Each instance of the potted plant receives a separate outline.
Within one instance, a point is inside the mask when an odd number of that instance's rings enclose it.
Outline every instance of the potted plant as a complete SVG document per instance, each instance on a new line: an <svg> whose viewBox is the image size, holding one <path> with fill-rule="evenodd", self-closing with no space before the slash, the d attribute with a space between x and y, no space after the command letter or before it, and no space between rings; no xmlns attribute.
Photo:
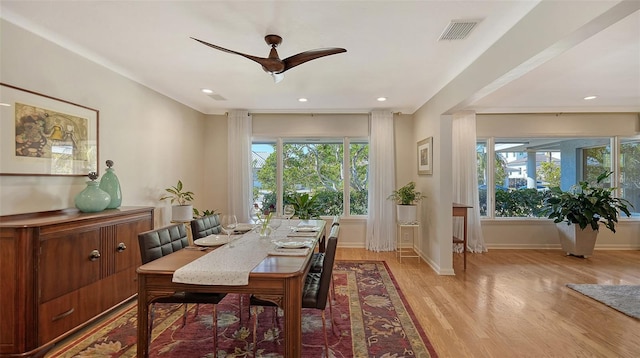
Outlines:
<svg viewBox="0 0 640 358"><path fill-rule="evenodd" d="M417 209L416 204L426 197L415 189L415 182L411 181L404 186L392 192L392 194L387 198L395 201L397 205L397 218L398 222L407 223L413 223L417 222Z"/></svg>
<svg viewBox="0 0 640 358"><path fill-rule="evenodd" d="M194 199L194 192L183 190L183 184L179 179L177 185L164 189L168 194L160 198L160 200L171 199L172 204L176 203L177 204L172 206L172 221L177 222L187 222L192 220L193 216L193 206L191 203Z"/></svg>
<svg viewBox="0 0 640 358"><path fill-rule="evenodd" d="M605 188L598 185L612 174L612 172L605 172L599 175L594 186L584 180L573 186L569 191L563 191L558 187L551 188L551 195L545 202L545 209L549 219L553 219L559 230L560 243L564 252L571 255L586 257L592 255L600 225L602 224L614 233L619 211L631 216L629 207L633 207L630 202L622 198L613 197L612 193L617 188Z"/></svg>
<svg viewBox="0 0 640 358"><path fill-rule="evenodd" d="M295 216L302 220L308 220L314 218L319 217L319 209L316 202L317 196L311 196L307 193L293 193L288 196L286 202L294 206L295 212Z"/></svg>
<svg viewBox="0 0 640 358"><path fill-rule="evenodd" d="M198 218L212 215L216 214L216 210L215 209L211 210L210 209L206 209L201 212L196 208L194 206L193 211L193 218Z"/></svg>

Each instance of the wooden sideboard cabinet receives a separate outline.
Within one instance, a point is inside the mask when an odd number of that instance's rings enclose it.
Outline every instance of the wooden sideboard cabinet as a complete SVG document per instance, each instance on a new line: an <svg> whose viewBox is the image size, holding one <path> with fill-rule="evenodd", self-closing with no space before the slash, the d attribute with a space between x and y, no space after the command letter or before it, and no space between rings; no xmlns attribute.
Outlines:
<svg viewBox="0 0 640 358"><path fill-rule="evenodd" d="M4 216L0 217L0 357L41 357L57 342L96 318L129 299L137 293L136 270L141 262L137 240L138 233L154 229L154 207L122 207L97 213L82 213L75 209L70 209Z"/></svg>

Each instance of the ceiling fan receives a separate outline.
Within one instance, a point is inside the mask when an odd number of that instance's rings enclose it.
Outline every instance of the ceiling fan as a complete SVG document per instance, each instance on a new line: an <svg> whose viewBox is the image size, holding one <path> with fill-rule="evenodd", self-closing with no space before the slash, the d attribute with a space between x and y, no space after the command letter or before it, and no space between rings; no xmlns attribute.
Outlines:
<svg viewBox="0 0 640 358"><path fill-rule="evenodd" d="M191 38L203 44L218 50L242 56L256 62L261 65L265 72L269 73L273 78L276 84L284 78L284 72L294 67L311 60L348 51L342 48L328 48L316 49L303 52L297 54L281 60L275 48L282 42L282 38L278 35L270 34L265 37L265 42L272 47L267 58L249 55L220 47L192 37Z"/></svg>

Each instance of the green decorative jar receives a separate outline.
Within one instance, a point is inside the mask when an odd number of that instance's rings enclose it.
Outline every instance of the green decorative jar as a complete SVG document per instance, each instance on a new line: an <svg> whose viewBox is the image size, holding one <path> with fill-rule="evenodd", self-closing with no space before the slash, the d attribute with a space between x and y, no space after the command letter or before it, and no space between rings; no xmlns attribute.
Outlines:
<svg viewBox="0 0 640 358"><path fill-rule="evenodd" d="M90 172L88 177L92 180L86 182L87 186L84 190L77 194L75 198L75 205L81 212L99 212L105 210L112 200L109 194L99 188L99 183L94 180L97 179L97 172Z"/></svg>
<svg viewBox="0 0 640 358"><path fill-rule="evenodd" d="M122 198L122 194L120 184L117 176L112 168L114 162L108 159L106 162L107 167L106 172L102 177L100 181L99 188L109 194L111 198L109 205L108 204L107 209L112 209L117 208L121 206Z"/></svg>

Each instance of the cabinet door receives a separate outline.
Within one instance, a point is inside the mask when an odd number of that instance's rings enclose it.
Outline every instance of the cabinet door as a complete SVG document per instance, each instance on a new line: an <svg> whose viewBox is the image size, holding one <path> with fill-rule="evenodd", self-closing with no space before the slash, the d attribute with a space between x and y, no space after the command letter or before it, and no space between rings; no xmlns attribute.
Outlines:
<svg viewBox="0 0 640 358"><path fill-rule="evenodd" d="M45 302L90 284L100 279L102 258L96 258L97 255L101 255L100 236L100 228L96 227L81 231L67 231L55 232L41 237L40 243L41 247L39 268L40 302Z"/></svg>
<svg viewBox="0 0 640 358"><path fill-rule="evenodd" d="M115 248L116 252L115 257L115 272L119 272L127 269L131 267L137 267L141 265L141 260L138 241L137 237L139 233L147 231L152 229L149 218L120 224L116 225L116 235ZM122 249L123 244L127 249Z"/></svg>

